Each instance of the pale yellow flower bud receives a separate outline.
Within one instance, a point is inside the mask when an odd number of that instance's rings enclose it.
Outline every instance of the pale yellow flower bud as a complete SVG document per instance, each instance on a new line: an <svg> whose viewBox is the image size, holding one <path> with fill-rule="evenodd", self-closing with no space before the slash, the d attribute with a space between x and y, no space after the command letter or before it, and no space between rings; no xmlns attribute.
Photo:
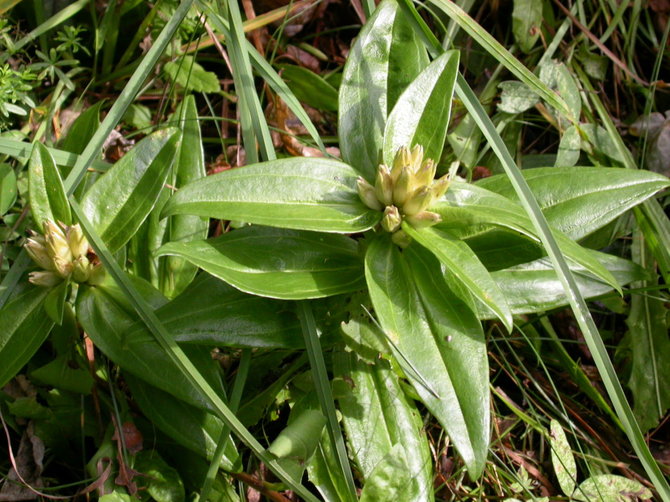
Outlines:
<svg viewBox="0 0 670 502"><path fill-rule="evenodd" d="M418 229L424 228L432 226L441 222L442 220L440 215L436 213L428 211L423 211L414 215L408 216L407 215L406 220L413 228Z"/></svg>
<svg viewBox="0 0 670 502"><path fill-rule="evenodd" d="M393 182L391 177L391 173L388 167L384 165L380 165L377 171L375 183L375 190L376 198L380 201L383 206L388 206L392 204L393 198Z"/></svg>
<svg viewBox="0 0 670 502"><path fill-rule="evenodd" d="M413 187L413 175L409 166L403 166L393 188L393 203L398 207L402 207L407 199L408 196Z"/></svg>
<svg viewBox="0 0 670 502"><path fill-rule="evenodd" d="M33 237L28 239L24 246L28 254L37 265L46 270L54 270L54 264L47 250L45 239L41 236L36 235Z"/></svg>
<svg viewBox="0 0 670 502"><path fill-rule="evenodd" d="M56 262L57 259L63 262L71 262L73 258L66 236L60 227L51 221L45 221L44 225L45 231L46 248L49 254L54 261L57 271L59 266Z"/></svg>
<svg viewBox="0 0 670 502"><path fill-rule="evenodd" d="M78 223L69 227L67 231L67 238L70 249L73 256L76 259L87 254L89 246L88 242L83 233Z"/></svg>
<svg viewBox="0 0 670 502"><path fill-rule="evenodd" d="M423 158L423 147L420 145L415 145L412 149L410 155L410 164L412 167L413 172L417 172L421 165Z"/></svg>
<svg viewBox="0 0 670 502"><path fill-rule="evenodd" d="M418 188L412 192L403 206L403 213L408 216L414 215L426 209L433 201L433 194L432 189L424 185Z"/></svg>
<svg viewBox="0 0 670 502"><path fill-rule="evenodd" d="M29 273L29 282L38 286L45 287L52 287L62 282L63 278L59 276L56 272L50 271L37 271Z"/></svg>
<svg viewBox="0 0 670 502"><path fill-rule="evenodd" d="M402 230L399 230L392 234L392 241L397 245L405 249L412 241L411 237L406 233Z"/></svg>
<svg viewBox="0 0 670 502"><path fill-rule="evenodd" d="M86 282L89 278L91 270L90 261L83 255L75 259L73 263L73 267L72 276L75 282L81 283Z"/></svg>
<svg viewBox="0 0 670 502"><path fill-rule="evenodd" d="M447 191L451 181L451 176L448 174L446 174L431 184L431 189L433 193L434 200L438 200L443 197L446 192Z"/></svg>
<svg viewBox="0 0 670 502"><path fill-rule="evenodd" d="M402 147L398 149L398 150L394 158L393 164L391 172L392 181L395 183L397 180L403 167L410 165L411 159L410 152L407 147Z"/></svg>
<svg viewBox="0 0 670 502"><path fill-rule="evenodd" d="M383 208L383 206L376 196L374 187L362 177L359 177L357 181L357 187L359 196L362 201L365 205L371 209L381 211Z"/></svg>
<svg viewBox="0 0 670 502"><path fill-rule="evenodd" d="M388 232L395 232L400 226L402 222L402 218L397 207L392 205L386 207L384 212L384 216L381 222L382 228Z"/></svg>
<svg viewBox="0 0 670 502"><path fill-rule="evenodd" d="M416 183L418 186L430 184L433 180L436 172L436 163L431 159L427 159L420 167L416 174Z"/></svg>

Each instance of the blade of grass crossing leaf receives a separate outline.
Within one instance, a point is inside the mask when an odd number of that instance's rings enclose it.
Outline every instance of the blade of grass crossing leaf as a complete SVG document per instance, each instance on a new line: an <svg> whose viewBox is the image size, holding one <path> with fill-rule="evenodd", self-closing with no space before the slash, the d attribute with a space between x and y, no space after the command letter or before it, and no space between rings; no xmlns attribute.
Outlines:
<svg viewBox="0 0 670 502"><path fill-rule="evenodd" d="M70 197L71 207L89 242L105 267L106 272L111 275L142 320L156 338L158 342L181 371L202 394L205 399L215 408L219 417L238 437L247 446L284 482L306 500L313 502L318 501L299 481L295 480L267 453L263 447L242 424L213 388L206 381L166 329L157 317L153 310L133 286L128 277L118 264L104 243L96 233L93 227L76 201Z"/></svg>
<svg viewBox="0 0 670 502"><path fill-rule="evenodd" d="M645 442L639 427L608 354L605 346L572 274L544 217L538 204L493 124L463 77L459 75L457 82L457 93L478 124L504 168L523 206L536 229L561 282L578 323L583 333L605 386L630 441L646 471L664 501L670 501L670 487Z"/></svg>
<svg viewBox="0 0 670 502"><path fill-rule="evenodd" d="M342 433L337 419L331 387L311 306L308 302L303 301L298 303L298 315L300 320L311 369L314 375L313 379L321 407L327 419L327 427L330 438L335 447L335 451L340 468L348 490L348 497L351 502L355 502L357 499L355 486Z"/></svg>
<svg viewBox="0 0 670 502"><path fill-rule="evenodd" d="M184 0L179 6L156 39L152 47L137 68L100 126L64 181L64 187L68 195L72 195L89 167L93 165L98 157L105 140L123 116L128 107L142 87L146 79L172 38L191 6L194 0ZM0 307L4 304L30 261L23 250L3 280L0 289L3 293L0 297Z"/></svg>
<svg viewBox="0 0 670 502"><path fill-rule="evenodd" d="M200 494L200 500L208 501L209 494L221 465L221 461L225 453L226 445L229 438L230 431L229 427L224 426L217 442L217 447L213 456L203 485ZM250 367L252 353L250 349L246 349L242 351L241 358L237 370L237 374L233 386L233 390L229 402L229 407L232 413L236 413L240 402Z"/></svg>

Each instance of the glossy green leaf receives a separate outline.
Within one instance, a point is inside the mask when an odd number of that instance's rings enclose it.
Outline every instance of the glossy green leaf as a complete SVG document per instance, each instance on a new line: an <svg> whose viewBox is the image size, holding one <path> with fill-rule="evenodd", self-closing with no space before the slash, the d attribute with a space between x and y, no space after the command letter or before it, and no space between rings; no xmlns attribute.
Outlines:
<svg viewBox="0 0 670 502"><path fill-rule="evenodd" d="M101 108L105 101L103 100L95 103L85 110L77 117L68 130L66 135L58 144L58 148L71 153L81 154L97 130L100 124L99 116ZM69 167L65 174L69 173Z"/></svg>
<svg viewBox="0 0 670 502"><path fill-rule="evenodd" d="M428 63L425 49L418 39L409 21L400 9L395 0L383 0L359 34L348 56L339 93L339 125L340 147L343 160L357 168L366 179L372 181L381 158L380 154L383 144L383 133L388 115L403 90L421 71Z"/></svg>
<svg viewBox="0 0 670 502"><path fill-rule="evenodd" d="M174 128L156 132L140 141L134 148L125 155L87 191L81 203L82 209L112 253L119 250L134 234L153 208L166 180L170 168L174 160L179 136Z"/></svg>
<svg viewBox="0 0 670 502"><path fill-rule="evenodd" d="M499 110L506 113L517 114L528 110L535 106L540 100L539 96L534 92L524 83L517 81L504 81L499 84L501 90L500 101L498 105Z"/></svg>
<svg viewBox="0 0 670 502"><path fill-rule="evenodd" d="M469 229L470 235L455 235L459 238L465 238L489 229L494 226L517 232L539 243L540 240L531 222L521 207L509 199L475 185L453 182L444 199L431 207L432 211L439 213L442 217L443 223L437 226L453 231ZM620 286L610 272L595 259L591 251L583 248L560 232L553 230L554 236L564 254L575 263L582 265L589 271L609 284L615 289L620 290ZM458 223L451 226L452 220Z"/></svg>
<svg viewBox="0 0 670 502"><path fill-rule="evenodd" d="M223 424L219 419L203 410L176 399L170 394L153 386L138 378L131 375L125 374L125 378L130 388L133 397L137 402L142 411L155 427L180 444L207 459L211 459L216 449L216 441L220 438ZM239 457L232 441L228 441L225 452L221 462L221 468L230 471L239 471Z"/></svg>
<svg viewBox="0 0 670 502"><path fill-rule="evenodd" d="M544 63L540 67L540 80L544 83L558 96L562 97L564 101L572 113L572 117L579 119L582 105L580 91L575 79L566 64L552 60Z"/></svg>
<svg viewBox="0 0 670 502"><path fill-rule="evenodd" d="M367 283L375 311L393 349L394 356L423 402L444 428L466 464L471 478L476 479L482 472L487 454L490 430L488 379L488 366L484 336L480 323L468 307L451 292L442 278L439 262L433 255L419 246L409 246L402 255L387 236L381 236L369 244L365 259Z"/></svg>
<svg viewBox="0 0 670 502"><path fill-rule="evenodd" d="M551 457L553 468L562 491L565 495L570 496L573 492L576 485L577 475L577 466L570 446L565 433L558 421L551 419L549 440L551 447Z"/></svg>
<svg viewBox="0 0 670 502"><path fill-rule="evenodd" d="M415 231L411 226L404 224L402 229L420 244L436 256L446 267L446 273L453 275L457 281L463 284L468 291L491 309L511 333L513 323L511 312L505 297L487 270L467 244L454 238L449 232L435 227L431 227Z"/></svg>
<svg viewBox="0 0 670 502"><path fill-rule="evenodd" d="M304 347L300 330L300 324L289 303L282 302L245 294L214 277L202 273L181 295L156 310L156 315L178 342L198 345L219 346L226 346L238 348L274 348L299 349ZM144 327L137 324L131 331L142 331Z"/></svg>
<svg viewBox="0 0 670 502"><path fill-rule="evenodd" d="M43 232L45 221L60 222L68 225L72 222L70 208L59 171L53 159L45 146L35 142L29 163L28 173L29 197L33 219L38 229Z"/></svg>
<svg viewBox="0 0 670 502"><path fill-rule="evenodd" d="M190 404L207 409L208 405L200 393L172 361L148 330L135 331L129 336L130 329L138 320L135 315L130 314L100 287L86 289L79 294L77 305L78 319L97 348L123 369L157 387ZM219 388L220 384L208 349L204 347L190 347L188 352L192 359L214 388Z"/></svg>
<svg viewBox="0 0 670 502"><path fill-rule="evenodd" d="M206 176L203 147L195 100L192 95L185 98L180 107L175 112L175 117L179 117L182 133L182 137L176 162L174 168L174 186L180 188L196 180ZM175 215L168 219L166 241L171 242L184 242L202 239L206 239L209 226L209 221L198 216L181 214ZM166 257L164 263L164 268L160 278L162 282L162 290L169 297L174 297L179 293L191 282L197 270L195 266L178 257Z"/></svg>
<svg viewBox="0 0 670 502"><path fill-rule="evenodd" d="M91 393L94 382L90 369L72 365L72 357L67 353L52 360L45 365L30 372L31 379L40 383L71 392L87 395ZM53 340L53 333L50 339Z"/></svg>
<svg viewBox="0 0 670 502"><path fill-rule="evenodd" d="M257 164L225 171L194 182L179 190L168 202L163 211L163 216L178 214L190 214L208 217L242 221L276 227L346 233L360 232L373 227L380 219L381 212L369 210L360 200L356 186L357 173L352 167L339 161L322 158L295 157Z"/></svg>
<svg viewBox="0 0 670 502"><path fill-rule="evenodd" d="M651 500L653 496L652 492L638 481L621 476L609 474L599 474L590 477L587 480L580 484L572 496L573 500L577 500L587 502L633 502L639 500Z"/></svg>
<svg viewBox="0 0 670 502"><path fill-rule="evenodd" d="M540 168L524 170L522 172L549 223L572 239L580 239L609 223L624 212L651 197L659 191L670 186L668 178L659 174L641 170L637 171L617 168L583 167L569 168ZM476 185L497 193L512 200L518 200L514 190L506 175L498 175L480 180Z"/></svg>
<svg viewBox="0 0 670 502"><path fill-rule="evenodd" d="M45 311L50 318L58 325L62 324L64 308L67 294L69 290L69 285L68 281L62 281L61 283L51 289L45 299L44 306Z"/></svg>
<svg viewBox="0 0 670 502"><path fill-rule="evenodd" d="M433 501L432 472L432 460L421 417L415 405L405 396L398 379L385 360L379 359L372 365L365 363L353 353L340 352L334 356L334 369L336 376L343 380L337 391L339 407L346 432L349 449L365 480L369 481L377 466L400 445L399 455L406 459L406 469L409 478L397 495L398 500Z"/></svg>
<svg viewBox="0 0 670 502"><path fill-rule="evenodd" d="M280 229L258 226L249 226L223 235L214 239L184 243L168 243L159 250L159 255L169 254L183 257L204 270L243 291L272 298L291 299L318 298L357 290L363 287L362 266L356 241L346 236Z"/></svg>
<svg viewBox="0 0 670 502"><path fill-rule="evenodd" d="M49 291L47 288L32 287L23 293L17 296L0 310L0 358L3 362L0 371L0 388L17 374L20 370L32 357L44 341L54 324L50 317L45 314L43 307L44 300Z"/></svg>
<svg viewBox="0 0 670 502"><path fill-rule="evenodd" d="M187 90L196 92L213 93L220 92L221 88L217 75L213 72L207 71L199 64L195 60L192 56L185 55L175 61L169 61L163 67L164 72L174 83Z"/></svg>
<svg viewBox="0 0 670 502"><path fill-rule="evenodd" d="M291 459L303 464L312 456L319 442L323 430L326 423L326 418L320 411L312 409L300 410L298 417L292 417L288 424L278 435L268 448L268 452L281 459Z"/></svg>
<svg viewBox="0 0 670 502"><path fill-rule="evenodd" d="M281 76L288 85L291 90L299 100L319 110L332 111L338 111L338 91L329 83L319 75L306 68L295 65L280 65Z"/></svg>
<svg viewBox="0 0 670 502"><path fill-rule="evenodd" d="M411 472L408 468L408 456L412 457L412 453L407 453L402 444L398 443L394 447L376 466L370 474L361 493L360 502L374 502L382 500L423 500L420 498L405 498L407 495L407 487L412 484Z"/></svg>
<svg viewBox="0 0 670 502"><path fill-rule="evenodd" d="M143 450L137 453L134 460L133 469L142 474L137 477L137 484L139 489L151 496L153 501L160 502L183 502L185 499L185 492L184 485L179 474L174 468L169 465L154 451Z"/></svg>
<svg viewBox="0 0 670 502"><path fill-rule="evenodd" d="M456 77L458 73L459 51L448 51L441 55L420 73L407 87L397 101L390 114L384 131L383 148L383 160L385 164L391 166L394 157L399 148L420 145L424 147L424 158L431 158L437 162L441 157L451 113L451 105Z"/></svg>
<svg viewBox="0 0 670 502"><path fill-rule="evenodd" d="M550 262L546 257L538 260L497 271L491 273L492 278L498 285L508 303L513 314L522 314L542 312L567 305L567 299L563 288ZM623 285L644 278L646 274L642 268L630 261L606 254L593 252L597 258L614 276L618 282ZM612 291L610 286L594 278L581 266L571 266L580 291L584 298L593 298ZM486 309L480 311L480 315L490 319L494 313Z"/></svg>
<svg viewBox="0 0 670 502"><path fill-rule="evenodd" d="M8 164L4 163L0 163L0 216L3 216L13 205L17 196L17 182L16 175L12 167Z"/></svg>

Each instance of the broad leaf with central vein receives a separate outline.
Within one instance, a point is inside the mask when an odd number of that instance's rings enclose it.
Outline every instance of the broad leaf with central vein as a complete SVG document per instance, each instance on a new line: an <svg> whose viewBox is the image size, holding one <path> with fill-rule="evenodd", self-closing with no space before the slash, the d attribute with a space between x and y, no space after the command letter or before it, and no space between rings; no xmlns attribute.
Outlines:
<svg viewBox="0 0 670 502"><path fill-rule="evenodd" d="M361 232L371 228L380 220L381 212L370 210L360 200L356 187L357 172L350 166L339 161L329 159L297 157L277 160L225 171L194 182L179 190L168 202L163 211L163 216L178 214L191 214L208 217L242 221L275 227L341 233Z"/></svg>

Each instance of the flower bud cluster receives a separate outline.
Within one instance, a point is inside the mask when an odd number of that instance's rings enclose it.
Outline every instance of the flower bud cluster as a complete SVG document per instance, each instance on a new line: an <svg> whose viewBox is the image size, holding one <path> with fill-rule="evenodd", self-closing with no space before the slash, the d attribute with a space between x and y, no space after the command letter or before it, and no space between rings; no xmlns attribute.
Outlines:
<svg viewBox="0 0 670 502"><path fill-rule="evenodd" d="M93 265L88 259L89 245L79 225L66 226L61 224L60 226L48 220L44 224L45 236L37 234L28 239L25 245L26 251L36 264L44 270L29 273L29 281L39 286L50 287L54 286L65 280L71 279L78 283L89 282L102 273L101 265Z"/></svg>
<svg viewBox="0 0 670 502"><path fill-rule="evenodd" d="M380 225L384 230L393 234L393 239L398 245L405 246L409 244L410 240L406 233L399 228L404 220L414 228L422 228L434 225L441 221L440 215L428 210L432 203L442 197L447 190L451 179L448 174L435 181L436 163L431 159L423 160L423 149L419 144L412 149L401 147L396 154L391 168L383 164L379 166L376 174L374 186L361 177L357 180L359 197L369 208L385 212Z"/></svg>

